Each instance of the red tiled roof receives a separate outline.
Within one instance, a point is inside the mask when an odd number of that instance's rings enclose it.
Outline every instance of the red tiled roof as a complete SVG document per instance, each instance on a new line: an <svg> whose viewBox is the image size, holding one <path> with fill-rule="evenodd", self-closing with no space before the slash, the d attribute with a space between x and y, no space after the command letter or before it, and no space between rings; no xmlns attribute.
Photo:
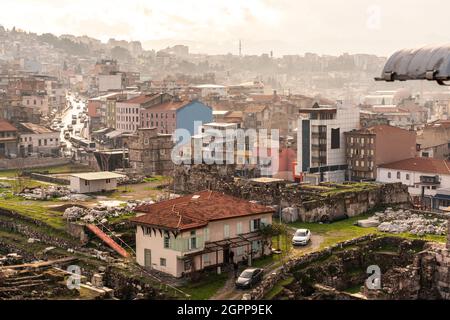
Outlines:
<svg viewBox="0 0 450 320"><path fill-rule="evenodd" d="M3 119L0 119L0 132L4 132L17 131L19 130L7 121Z"/></svg>
<svg viewBox="0 0 450 320"><path fill-rule="evenodd" d="M152 94L150 95L143 95L132 98L126 101L121 102L123 103L132 104L144 104L153 100L157 96L160 94Z"/></svg>
<svg viewBox="0 0 450 320"><path fill-rule="evenodd" d="M146 109L153 111L166 111L177 110L183 107L189 103L190 102L184 101L176 101L178 102L173 101L169 101L162 104L159 104L147 107Z"/></svg>
<svg viewBox="0 0 450 320"><path fill-rule="evenodd" d="M381 168L385 168L399 170L419 172L437 174L450 174L450 161L434 159L432 158L411 158L409 159L403 160L387 164L380 165Z"/></svg>
<svg viewBox="0 0 450 320"><path fill-rule="evenodd" d="M206 226L210 221L214 221L266 213L273 213L274 209L245 200L220 193L211 191L203 191L195 194L186 196L171 200L149 205L143 205L136 208L136 212L143 212L148 214L131 219L133 223L159 227L177 230L187 230Z"/></svg>
<svg viewBox="0 0 450 320"><path fill-rule="evenodd" d="M247 107L244 112L249 113L258 113L264 111L267 107L268 106L260 105L252 105Z"/></svg>

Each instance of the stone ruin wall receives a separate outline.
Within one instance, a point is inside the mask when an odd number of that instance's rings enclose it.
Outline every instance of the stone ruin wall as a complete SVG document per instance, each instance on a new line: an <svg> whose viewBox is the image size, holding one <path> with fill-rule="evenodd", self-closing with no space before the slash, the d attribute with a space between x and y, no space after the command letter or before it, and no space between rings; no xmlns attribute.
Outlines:
<svg viewBox="0 0 450 320"><path fill-rule="evenodd" d="M252 290L244 299L260 300L281 280L294 276L295 281L283 290L282 294L289 299L363 299L362 296L349 294L344 290L356 284L363 284L369 275L365 273L367 267L372 264L379 265L382 271L381 283L382 290L370 290L363 286L361 293L369 300L426 300L450 300L450 252L444 245L420 240L410 240L393 237L378 237L373 234L341 243L317 252L311 253L298 258L289 260L279 272L270 275L257 287ZM386 247L394 249L396 253L384 251Z"/></svg>
<svg viewBox="0 0 450 320"><path fill-rule="evenodd" d="M288 222L300 221L309 222L327 222L355 216L365 212L381 204L392 205L409 205L409 194L406 186L399 183L380 185L374 189L355 192L347 192L324 198L308 192L300 186L290 186L285 183L273 183L267 184L255 183L248 179L234 178L234 166L218 166L197 165L193 166L176 166L174 177L174 187L176 192L185 193L192 193L208 189L226 193L238 197L259 202L263 204L275 206L278 211L279 205L283 208L282 213L283 221Z"/></svg>

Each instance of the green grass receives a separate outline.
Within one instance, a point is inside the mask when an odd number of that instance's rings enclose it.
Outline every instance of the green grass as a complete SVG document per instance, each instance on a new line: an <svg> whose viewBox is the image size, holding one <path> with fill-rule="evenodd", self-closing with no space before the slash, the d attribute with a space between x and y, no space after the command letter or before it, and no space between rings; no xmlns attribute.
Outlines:
<svg viewBox="0 0 450 320"><path fill-rule="evenodd" d="M127 221L131 218L136 217L136 214L132 212L129 213L125 214L124 214L118 217L115 217L108 219L108 222L111 224L115 224Z"/></svg>
<svg viewBox="0 0 450 320"><path fill-rule="evenodd" d="M223 273L219 275L211 273L207 273L206 276L199 281L194 283L189 283L184 286L178 288L191 296L190 300L206 300L213 296L218 290L224 286L228 278L228 273Z"/></svg>
<svg viewBox="0 0 450 320"><path fill-rule="evenodd" d="M31 172L47 172L50 174L60 174L67 173L82 172L93 171L88 167L83 165L77 164L67 164L65 165L47 167L28 169L25 168L26 171ZM0 170L0 177L7 177L12 178L17 176L22 170L15 169L11 170Z"/></svg>
<svg viewBox="0 0 450 320"><path fill-rule="evenodd" d="M308 228L312 233L325 237L321 244L320 249L328 247L337 243L349 240L371 234L376 234L386 236L400 237L410 239L418 239L437 242L446 242L446 236L430 235L426 235L421 237L407 233L395 234L380 232L375 227L367 228L362 228L353 224L359 220L366 219L372 215L372 213L361 215L340 221L328 224L296 222L289 224L291 227L298 228Z"/></svg>
<svg viewBox="0 0 450 320"><path fill-rule="evenodd" d="M279 282L265 295L264 299L267 300L271 300L277 295L284 289L284 287L289 285L294 281L294 277L289 277Z"/></svg>
<svg viewBox="0 0 450 320"><path fill-rule="evenodd" d="M46 208L49 202L43 201L34 201L30 200L25 201L18 197L13 197L9 199L0 199L0 208L2 208L14 211L21 215L40 221L46 224L50 227L59 230L65 230L65 223L61 212L51 210L48 208Z"/></svg>
<svg viewBox="0 0 450 320"><path fill-rule="evenodd" d="M361 286L363 285L359 284L361 285L356 285L352 287L346 289L343 291L351 294L356 294L361 292Z"/></svg>
<svg viewBox="0 0 450 320"><path fill-rule="evenodd" d="M167 178L167 177L156 175L157 176L148 177L143 179L143 181L147 183L150 182L161 182L166 180Z"/></svg>

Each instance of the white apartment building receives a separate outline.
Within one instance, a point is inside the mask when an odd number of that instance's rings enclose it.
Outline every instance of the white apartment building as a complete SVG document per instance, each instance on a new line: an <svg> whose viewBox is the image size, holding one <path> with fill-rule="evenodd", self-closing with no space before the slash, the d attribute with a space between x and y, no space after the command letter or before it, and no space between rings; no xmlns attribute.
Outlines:
<svg viewBox="0 0 450 320"><path fill-rule="evenodd" d="M298 121L297 136L297 155L296 176L300 176L305 180L313 183L326 182L341 182L346 180L346 175L348 168L345 151L346 150L344 133L359 128L359 108L339 102L334 106L327 105L321 106L316 103L310 108L300 109L301 116Z"/></svg>
<svg viewBox="0 0 450 320"><path fill-rule="evenodd" d="M19 144L19 154L22 156L26 156L30 154L40 153L46 155L59 155L60 149L61 148L60 141L60 132L54 131L42 126L31 123L20 123L19 129L20 133Z"/></svg>
<svg viewBox="0 0 450 320"><path fill-rule="evenodd" d="M446 194L450 194L450 162L446 160L442 160L430 158L412 158L378 166L377 172L377 181L385 183L395 183L399 182L407 186L414 204L420 204L426 208L431 209L436 209L442 206L443 201L447 207L450 206L450 197Z"/></svg>

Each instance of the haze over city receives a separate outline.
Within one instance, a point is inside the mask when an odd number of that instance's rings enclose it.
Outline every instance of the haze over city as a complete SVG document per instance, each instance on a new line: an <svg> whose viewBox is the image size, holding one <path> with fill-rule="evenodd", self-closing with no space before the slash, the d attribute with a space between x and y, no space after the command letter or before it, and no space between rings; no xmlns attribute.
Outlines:
<svg viewBox="0 0 450 320"><path fill-rule="evenodd" d="M256 319L291 319L330 310L334 318L342 305L345 316L365 317L347 305L352 301L391 300L450 300L450 76L449 3L435 0L312 0L51 0L2 1L0 12L0 294L1 316L8 305L1 300L14 300L11 312L16 317L24 310L39 312L16 301L37 300L73 300L73 309L91 315L85 308L89 301L110 300L106 309L95 306L103 320L116 305L129 317L133 312L152 318L161 309L164 319L244 319L250 314ZM321 309L313 300L347 300ZM142 304L125 305L116 301L147 300Z"/></svg>
<svg viewBox="0 0 450 320"><path fill-rule="evenodd" d="M446 31L450 26L450 21L447 17L450 3L436 0L427 1L351 0L344 1L324 0L311 1L283 0L249 0L245 1L229 0L164 1L144 0L109 0L89 1L49 0L39 1L39 6L35 6L36 1L29 0L8 1L8 7L0 11L0 21L8 28L17 27L31 32L44 33L86 35L106 41L110 38L141 41L145 49L160 49L169 45L185 44L190 46L191 52L212 54L237 53L239 39L243 40L243 54L258 54L273 51L275 56L313 52L321 54L368 53L387 56L400 47L413 47L433 43L448 43Z"/></svg>

